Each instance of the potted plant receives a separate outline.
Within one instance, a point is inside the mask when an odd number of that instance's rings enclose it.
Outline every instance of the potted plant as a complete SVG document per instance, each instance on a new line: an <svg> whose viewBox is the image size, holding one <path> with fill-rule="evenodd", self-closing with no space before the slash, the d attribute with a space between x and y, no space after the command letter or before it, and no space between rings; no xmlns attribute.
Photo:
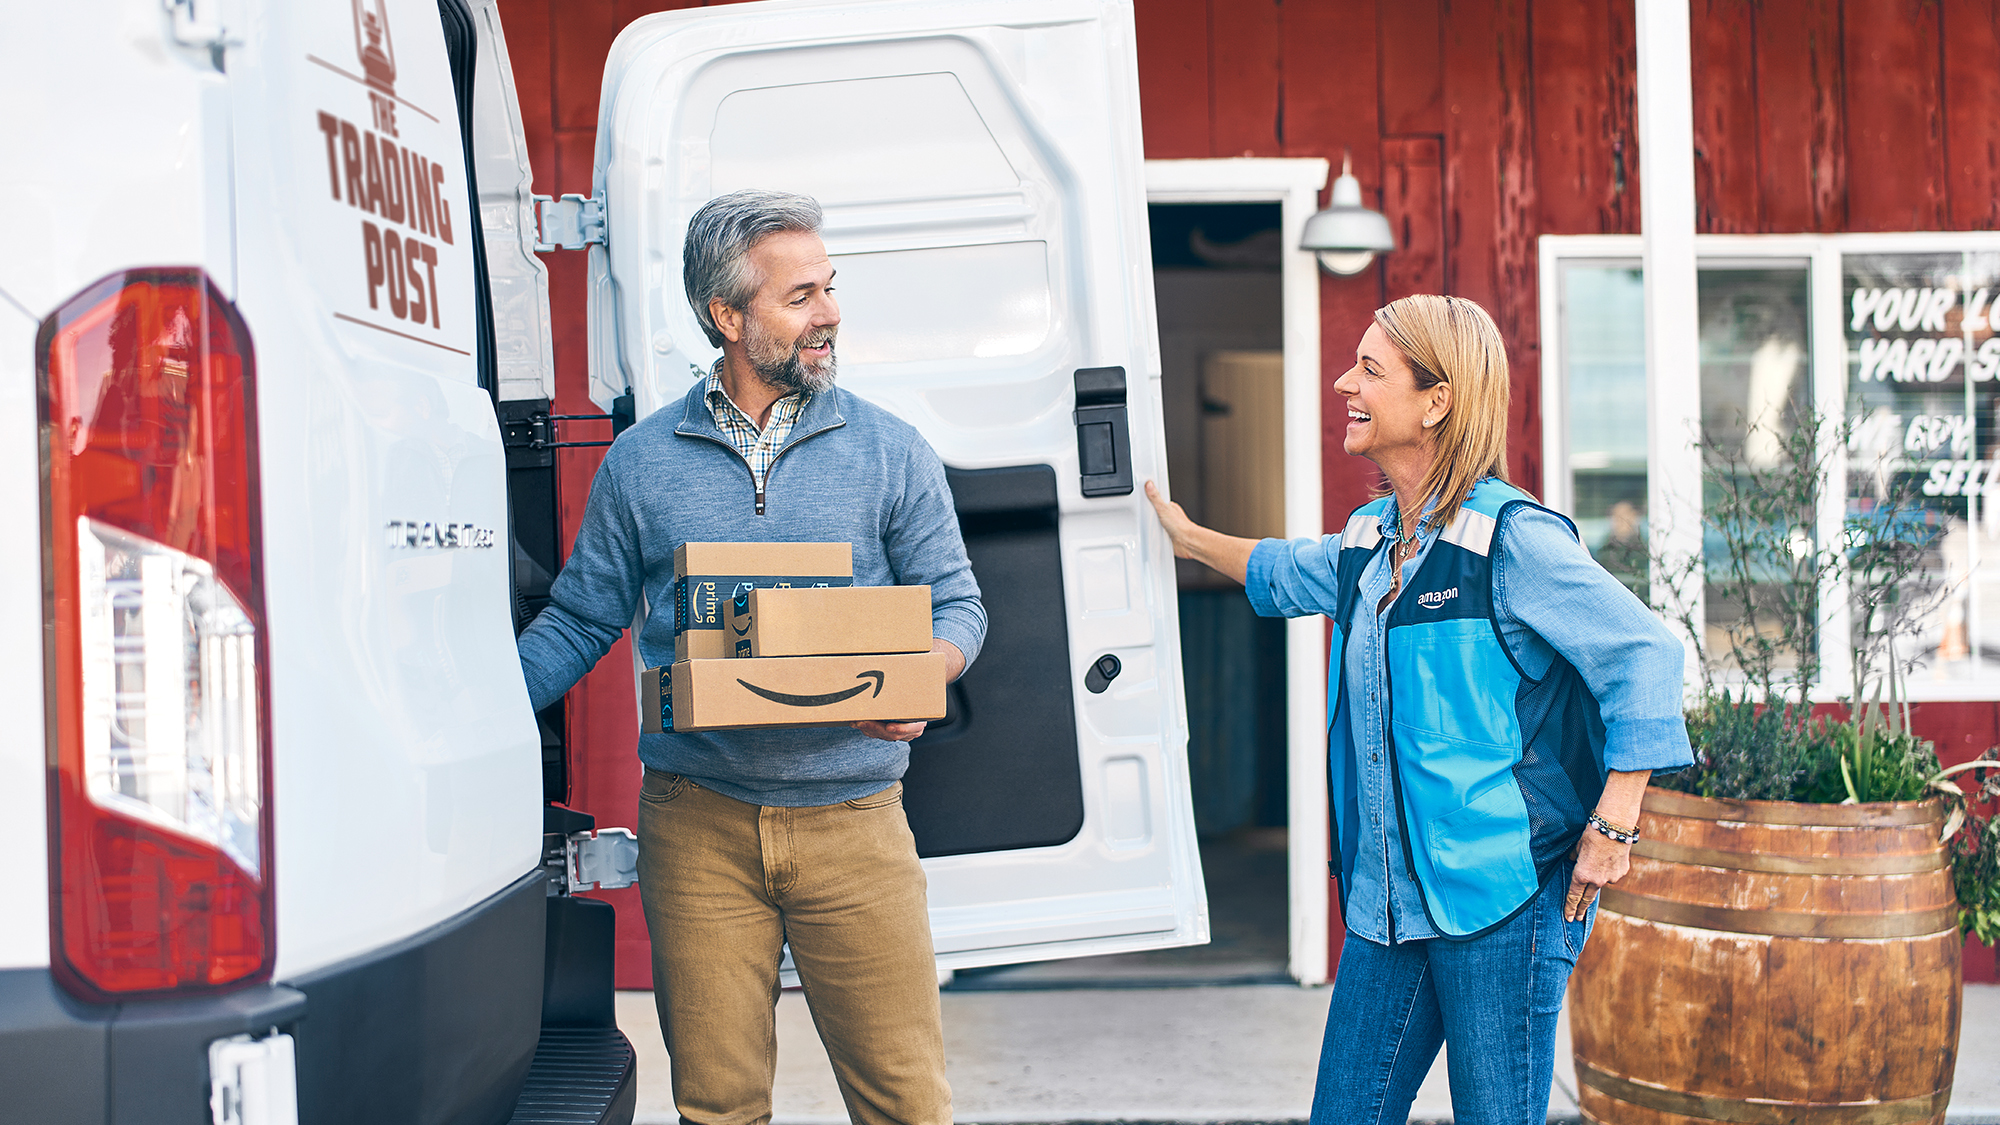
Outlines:
<svg viewBox="0 0 2000 1125"><path fill-rule="evenodd" d="M1652 561L1672 592L1661 609L1694 638L1703 680L1688 719L1697 764L1650 787L1629 875L1603 892L1596 928L1571 981L1571 1024L1580 1103L1587 1119L1611 1122L1807 1121L1942 1122L1953 1078L1960 1021L1962 933L2000 940L2000 818L1978 815L1977 805L2000 796L2000 760L1991 749L1980 760L1941 770L1933 746L1912 731L1901 682L1909 663L1900 659L1941 586L1923 564L1939 529L1917 496L1882 473L1872 505L1851 505L1837 542L1823 544L1815 530L1830 457L1844 454L1846 436L1809 418L1776 436L1781 455L1754 466L1719 442L1705 442L1703 521L1708 559ZM1809 695L1822 670L1821 598L1830 589L1846 600L1854 681L1844 706L1816 712ZM1697 621L1695 582L1720 611Z"/></svg>

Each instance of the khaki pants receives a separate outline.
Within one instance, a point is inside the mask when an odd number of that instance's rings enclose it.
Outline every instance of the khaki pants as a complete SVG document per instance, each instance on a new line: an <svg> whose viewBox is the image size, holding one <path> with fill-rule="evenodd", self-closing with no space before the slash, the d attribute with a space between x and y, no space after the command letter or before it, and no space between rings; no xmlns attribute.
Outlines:
<svg viewBox="0 0 2000 1125"><path fill-rule="evenodd" d="M682 1121L696 1125L763 1125L770 1120L776 1046L774 1017L782 947L788 941L806 997L851 1118L858 1125L948 1125L952 1117L924 876L903 811L900 782L873 796L824 807L760 807L707 790L683 777L646 769L639 807L639 881L652 944L656 1003L671 1062L673 1094Z"/></svg>

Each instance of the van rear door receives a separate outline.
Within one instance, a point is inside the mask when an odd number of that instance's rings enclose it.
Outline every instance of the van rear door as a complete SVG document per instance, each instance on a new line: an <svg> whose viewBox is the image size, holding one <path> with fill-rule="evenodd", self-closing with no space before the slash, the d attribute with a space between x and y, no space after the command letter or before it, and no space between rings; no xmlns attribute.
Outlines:
<svg viewBox="0 0 2000 1125"><path fill-rule="evenodd" d="M594 185L611 236L591 253L592 381L601 405L630 390L640 416L680 398L714 357L683 299L679 254L689 216L712 196L748 186L800 191L820 200L843 311L841 384L917 425L945 461L992 626L983 656L951 692L951 716L914 744L905 802L927 869L940 964L961 967L1205 942L1208 924L1190 808L1171 549L1136 486L1165 472L1131 4L1122 0L903 0L869 3L778 0L647 16L624 29L606 65Z"/></svg>

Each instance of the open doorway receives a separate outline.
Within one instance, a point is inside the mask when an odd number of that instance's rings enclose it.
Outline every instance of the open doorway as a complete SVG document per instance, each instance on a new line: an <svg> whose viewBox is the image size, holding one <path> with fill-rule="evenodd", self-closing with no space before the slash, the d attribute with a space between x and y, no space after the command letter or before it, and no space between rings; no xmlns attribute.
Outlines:
<svg viewBox="0 0 2000 1125"><path fill-rule="evenodd" d="M1195 818L1208 898L1211 939L1207 945L961 972L951 986L957 990L1289 982L1288 863L1287 635L1284 621L1256 617L1239 584L1199 564L1178 560L1178 603L1189 728L1188 758ZM1277 202L1154 203L1149 210L1171 493L1196 520L1231 534L1257 538L1285 536L1283 207Z"/></svg>
<svg viewBox="0 0 2000 1125"><path fill-rule="evenodd" d="M1169 468L1175 496L1197 521L1227 533L1254 538L1284 537L1284 367L1281 206L1257 203L1155 203L1150 210ZM1195 816L1209 896L1212 939L1207 947L1178 954L1192 966L1222 976L1284 978L1287 952L1287 804L1285 623L1255 616L1237 583L1197 563L1180 559L1178 577L1183 663L1190 731L1188 752Z"/></svg>

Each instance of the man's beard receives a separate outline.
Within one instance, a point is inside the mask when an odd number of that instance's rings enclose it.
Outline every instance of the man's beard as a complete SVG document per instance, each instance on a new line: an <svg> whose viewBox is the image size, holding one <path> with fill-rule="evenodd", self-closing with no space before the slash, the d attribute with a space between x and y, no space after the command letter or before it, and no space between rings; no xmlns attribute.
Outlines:
<svg viewBox="0 0 2000 1125"><path fill-rule="evenodd" d="M763 331L761 326L752 320L746 340L746 357L753 369L765 384L789 394L803 392L816 395L827 390L834 384L837 364L831 347L838 330L832 326L812 330L802 335L788 345ZM822 343L830 345L825 361L816 366L807 363L801 354L804 348L817 346Z"/></svg>

